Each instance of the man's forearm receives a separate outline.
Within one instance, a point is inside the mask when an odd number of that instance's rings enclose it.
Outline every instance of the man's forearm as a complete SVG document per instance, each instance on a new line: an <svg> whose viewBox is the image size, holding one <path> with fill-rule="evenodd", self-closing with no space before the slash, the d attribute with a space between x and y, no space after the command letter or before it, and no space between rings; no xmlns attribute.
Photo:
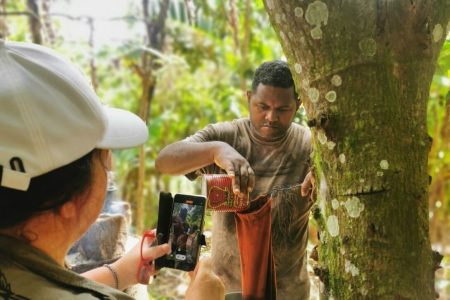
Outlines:
<svg viewBox="0 0 450 300"><path fill-rule="evenodd" d="M180 141L166 146L160 153L156 161L156 167L160 172L172 175L177 175L186 174L203 167L214 163L214 155L219 148L224 146L225 143L217 141L196 143L192 142Z"/></svg>

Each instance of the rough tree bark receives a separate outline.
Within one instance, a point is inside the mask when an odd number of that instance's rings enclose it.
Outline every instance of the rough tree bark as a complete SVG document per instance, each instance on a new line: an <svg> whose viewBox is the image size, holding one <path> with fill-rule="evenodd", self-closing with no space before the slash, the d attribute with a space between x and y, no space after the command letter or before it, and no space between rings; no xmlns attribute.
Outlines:
<svg viewBox="0 0 450 300"><path fill-rule="evenodd" d="M265 0L266 9L279 38L294 75L296 85L303 101L313 134L313 156L317 181L318 205L312 212L320 225L319 261L316 271L323 282L321 294L322 299L435 299L434 272L440 256L432 252L428 235L428 191L427 156L431 145L426 126L426 111L429 89L437 58L449 26L450 0L421 1L407 0L337 1L303 0Z"/></svg>

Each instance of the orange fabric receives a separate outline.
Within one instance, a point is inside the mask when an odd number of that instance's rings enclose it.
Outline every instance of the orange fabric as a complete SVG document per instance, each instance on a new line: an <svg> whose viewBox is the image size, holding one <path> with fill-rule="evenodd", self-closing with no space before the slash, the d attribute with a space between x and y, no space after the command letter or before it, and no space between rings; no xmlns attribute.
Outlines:
<svg viewBox="0 0 450 300"><path fill-rule="evenodd" d="M272 200L268 199L259 209L248 213L236 213L235 218L240 256L241 270L242 295L244 300L276 300L276 277L272 247L271 226L271 206ZM258 201L267 199L259 199Z"/></svg>

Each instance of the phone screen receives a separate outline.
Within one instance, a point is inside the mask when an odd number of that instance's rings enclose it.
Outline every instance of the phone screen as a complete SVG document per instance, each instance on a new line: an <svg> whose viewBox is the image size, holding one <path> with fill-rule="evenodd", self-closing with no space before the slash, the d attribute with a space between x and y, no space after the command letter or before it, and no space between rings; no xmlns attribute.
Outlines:
<svg viewBox="0 0 450 300"><path fill-rule="evenodd" d="M173 209L171 219L171 223L169 237L169 244L172 250L170 254L165 257L175 269L189 270L194 269L198 259L199 253L200 240L203 228L203 223L205 208L205 202L204 197L192 196L190 195L176 194L174 198Z"/></svg>

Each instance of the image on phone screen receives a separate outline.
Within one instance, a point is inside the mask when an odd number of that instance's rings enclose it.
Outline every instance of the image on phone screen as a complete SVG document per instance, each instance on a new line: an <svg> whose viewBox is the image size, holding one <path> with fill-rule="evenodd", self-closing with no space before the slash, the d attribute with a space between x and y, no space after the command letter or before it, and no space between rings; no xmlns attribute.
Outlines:
<svg viewBox="0 0 450 300"><path fill-rule="evenodd" d="M172 261L175 268L185 269L188 266L195 266L198 258L199 252L200 235L202 234L202 227L205 208L202 202L184 195L181 197L179 194L175 195L169 238L169 244L171 247L171 253L165 258L169 261Z"/></svg>

